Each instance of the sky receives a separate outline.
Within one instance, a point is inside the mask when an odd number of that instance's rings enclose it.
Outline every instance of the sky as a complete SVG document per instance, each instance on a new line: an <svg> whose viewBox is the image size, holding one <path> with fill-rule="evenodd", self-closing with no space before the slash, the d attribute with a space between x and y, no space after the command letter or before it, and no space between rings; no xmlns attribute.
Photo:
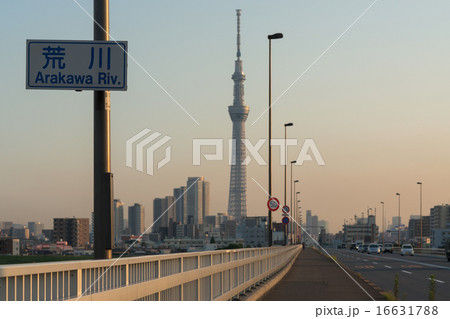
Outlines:
<svg viewBox="0 0 450 319"><path fill-rule="evenodd" d="M246 135L254 145L260 138L267 138L268 114L260 116L268 107L268 34L282 32L285 38L272 42L272 87L274 100L282 96L273 107L272 116L273 138L284 137L284 123L293 122L294 126L288 129L288 137L299 139L299 146L289 147L289 160L295 160L305 139L313 139L327 165L320 166L313 160L293 168L303 212L307 209L329 221L332 233L340 230L344 221L367 211L368 207L377 208L377 220L380 224L381 201L385 202L386 220L398 213L396 192L401 193L401 214L404 222L411 215L419 213L419 181L423 182L423 214L428 215L432 206L450 202L449 170L450 148L446 146L450 133L449 117L450 49L450 3L446 1L387 0L309 1L182 1L110 0L110 32L113 39L129 41L128 91L111 93L112 171L114 175L114 197L122 200L128 206L138 202L146 207L146 226L152 224L152 199L173 194L171 189L185 184L189 176L204 176L211 184L211 213L227 212L229 180L228 151L225 147L223 161L202 161L200 166L192 166L192 140L196 138L229 140L233 129L227 107L232 104L234 62L236 54L236 9L242 9L241 23L242 57L245 75L245 102L251 107L246 126ZM51 229L53 217L90 217L93 204L93 120L92 91L25 90L25 44L27 39L92 40L92 21L80 6L92 15L92 0L19 0L2 3L0 13L0 35L4 42L1 52L0 137L0 220L21 223L40 221ZM171 136L172 160L152 176L126 166L125 141L146 128ZM247 203L249 216L266 215L267 194L257 183L267 190L267 167L252 161L247 168ZM279 164L280 149L273 147L273 195L283 199L284 167ZM261 156L267 161L267 143L260 150ZM156 157L159 161L165 156L162 148ZM282 216L279 211L273 215L278 222Z"/></svg>

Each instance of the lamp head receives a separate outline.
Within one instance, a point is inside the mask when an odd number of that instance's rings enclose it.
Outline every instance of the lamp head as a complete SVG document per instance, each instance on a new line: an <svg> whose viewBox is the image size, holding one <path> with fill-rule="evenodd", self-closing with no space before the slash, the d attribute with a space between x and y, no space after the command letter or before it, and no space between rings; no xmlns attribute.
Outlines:
<svg viewBox="0 0 450 319"><path fill-rule="evenodd" d="M274 39L278 39L283 38L283 34L281 33L274 33L276 34L268 35L268 39L270 40Z"/></svg>

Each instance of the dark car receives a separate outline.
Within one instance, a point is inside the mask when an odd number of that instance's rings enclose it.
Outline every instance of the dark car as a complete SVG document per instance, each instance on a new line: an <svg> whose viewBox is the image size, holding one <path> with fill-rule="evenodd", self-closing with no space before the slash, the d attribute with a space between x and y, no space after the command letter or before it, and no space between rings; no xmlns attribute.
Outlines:
<svg viewBox="0 0 450 319"><path fill-rule="evenodd" d="M356 243L352 243L350 247L350 250L357 250L357 244Z"/></svg>
<svg viewBox="0 0 450 319"><path fill-rule="evenodd" d="M366 244L361 245L359 246L359 250L358 251L362 253L364 253L368 252L368 246L370 245Z"/></svg>

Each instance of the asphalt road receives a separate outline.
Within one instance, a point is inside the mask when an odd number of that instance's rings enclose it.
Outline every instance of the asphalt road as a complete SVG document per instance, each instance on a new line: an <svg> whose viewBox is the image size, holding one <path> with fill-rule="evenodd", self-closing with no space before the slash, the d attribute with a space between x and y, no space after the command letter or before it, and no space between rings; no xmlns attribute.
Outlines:
<svg viewBox="0 0 450 319"><path fill-rule="evenodd" d="M394 291L394 282L395 274L399 274L399 299L411 301L424 300L428 300L428 296L430 284L430 275L434 275L436 281L435 300L450 301L450 264L444 256L426 256L422 255L406 256L402 256L398 253L374 254L370 255L344 249L327 249L330 255L335 255L341 263L345 264L349 268L358 273L385 291Z"/></svg>

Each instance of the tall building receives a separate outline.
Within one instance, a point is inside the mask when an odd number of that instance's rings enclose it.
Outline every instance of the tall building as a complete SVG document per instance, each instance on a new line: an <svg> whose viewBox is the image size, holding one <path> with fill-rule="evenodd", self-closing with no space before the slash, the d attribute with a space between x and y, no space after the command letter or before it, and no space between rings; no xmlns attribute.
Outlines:
<svg viewBox="0 0 450 319"><path fill-rule="evenodd" d="M138 236L144 233L145 229L145 211L144 206L141 205L135 202L134 206L129 206L128 209L128 218L129 230L132 235L134 235Z"/></svg>
<svg viewBox="0 0 450 319"><path fill-rule="evenodd" d="M121 237L120 237L123 232L124 228L124 203L119 199L115 199L114 202L114 231L115 243L119 242Z"/></svg>
<svg viewBox="0 0 450 319"><path fill-rule="evenodd" d="M233 139L232 150L232 156L230 176L229 198L228 207L228 216L238 222L247 216L246 195L246 165L243 163L246 158L246 149L243 141L245 138L245 124L249 111L249 106L245 105L244 100L244 86L245 76L242 63L240 59L241 55L240 48L240 23L241 9L236 10L237 20L237 49L235 65L235 71L232 77L234 84L233 97L234 95L233 105L229 106L228 111L233 124L232 139Z"/></svg>
<svg viewBox="0 0 450 319"><path fill-rule="evenodd" d="M186 186L182 186L173 190L173 194L175 202L175 215L176 221L181 223L182 224L187 224L187 196L185 196Z"/></svg>
<svg viewBox="0 0 450 319"><path fill-rule="evenodd" d="M443 229L450 228L450 205L446 204L447 205L438 205L433 207L430 211L431 223L431 227L432 229L436 228Z"/></svg>
<svg viewBox="0 0 450 319"><path fill-rule="evenodd" d="M187 222L184 223L189 225L190 221L196 225L202 225L204 217L210 215L209 198L209 182L202 177L189 177L187 183L187 190L185 194L187 198Z"/></svg>
<svg viewBox="0 0 450 319"><path fill-rule="evenodd" d="M75 247L82 247L89 243L89 218L77 218L54 218L53 238L54 242L61 241L67 241L68 245Z"/></svg>
<svg viewBox="0 0 450 319"><path fill-rule="evenodd" d="M33 237L38 238L42 236L42 231L44 228L44 224L42 224L39 222L28 222L28 227L30 232L30 236L32 235Z"/></svg>
<svg viewBox="0 0 450 319"><path fill-rule="evenodd" d="M311 226L312 225L311 220L312 215L311 210L306 210L306 229L309 233L310 232Z"/></svg>
<svg viewBox="0 0 450 319"><path fill-rule="evenodd" d="M310 234L317 237L318 236L320 231L319 228L318 217L317 215L313 215L312 217L311 215L311 225Z"/></svg>

